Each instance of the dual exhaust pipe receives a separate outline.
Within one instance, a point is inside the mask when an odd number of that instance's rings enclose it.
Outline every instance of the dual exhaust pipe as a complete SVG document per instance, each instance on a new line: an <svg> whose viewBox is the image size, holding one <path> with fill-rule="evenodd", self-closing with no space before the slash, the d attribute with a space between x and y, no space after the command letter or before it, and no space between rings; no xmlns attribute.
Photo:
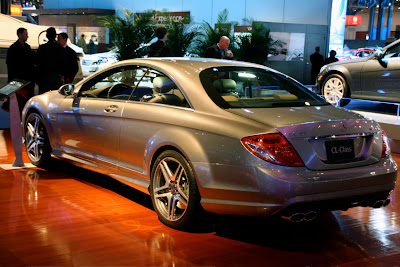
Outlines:
<svg viewBox="0 0 400 267"><path fill-rule="evenodd" d="M388 199L382 200L377 200L377 201L373 203L372 207L375 208L379 208L383 206L383 207L387 206L390 202L390 201L389 197Z"/></svg>
<svg viewBox="0 0 400 267"><path fill-rule="evenodd" d="M289 216L282 216L282 218L289 220L296 223L306 221L311 221L318 217L316 216L318 215L316 211L310 211L306 212L301 212L292 214Z"/></svg>
<svg viewBox="0 0 400 267"><path fill-rule="evenodd" d="M318 214L317 212L312 210L313 211L303 212L293 213L293 214L286 216L280 216L284 219L286 219L296 223L307 221L311 221L317 218ZM387 206L390 202L390 201L389 197L388 199L378 200L374 202L371 206L371 207L375 208L379 208Z"/></svg>

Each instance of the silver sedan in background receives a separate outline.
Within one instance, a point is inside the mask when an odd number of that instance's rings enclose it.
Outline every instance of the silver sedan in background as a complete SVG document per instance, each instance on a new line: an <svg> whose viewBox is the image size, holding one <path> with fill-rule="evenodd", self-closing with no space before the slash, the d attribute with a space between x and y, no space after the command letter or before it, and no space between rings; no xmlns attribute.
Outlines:
<svg viewBox="0 0 400 267"><path fill-rule="evenodd" d="M355 113L331 105L323 99L289 77L264 66L241 62L209 59L165 58L124 60L105 68L74 85L65 85L59 89L32 98L23 109L24 138L27 153L33 164L44 168L50 164L52 157L67 160L77 165L104 173L150 195L156 212L163 223L173 228L184 229L194 225L202 211L221 214L256 216L280 216L297 222L312 220L318 213L357 206L382 207L390 202L389 196L395 185L397 167L391 156L387 138L377 123Z"/></svg>
<svg viewBox="0 0 400 267"><path fill-rule="evenodd" d="M341 61L329 64L322 67L317 79L318 92L323 95L328 102L335 104L339 102L343 98L353 98L400 103L400 40L390 44L382 49L367 57L345 61Z"/></svg>

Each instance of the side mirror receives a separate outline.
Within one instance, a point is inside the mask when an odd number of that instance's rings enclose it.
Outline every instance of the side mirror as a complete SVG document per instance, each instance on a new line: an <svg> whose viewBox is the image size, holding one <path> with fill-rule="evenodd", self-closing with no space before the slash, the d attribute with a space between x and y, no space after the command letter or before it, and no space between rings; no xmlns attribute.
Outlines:
<svg viewBox="0 0 400 267"><path fill-rule="evenodd" d="M61 86L58 91L61 94L67 96L71 95L74 90L74 85L72 84L66 84L62 86Z"/></svg>
<svg viewBox="0 0 400 267"><path fill-rule="evenodd" d="M375 54L375 59L380 60L383 58L384 54L383 54L382 50L380 50L378 49Z"/></svg>

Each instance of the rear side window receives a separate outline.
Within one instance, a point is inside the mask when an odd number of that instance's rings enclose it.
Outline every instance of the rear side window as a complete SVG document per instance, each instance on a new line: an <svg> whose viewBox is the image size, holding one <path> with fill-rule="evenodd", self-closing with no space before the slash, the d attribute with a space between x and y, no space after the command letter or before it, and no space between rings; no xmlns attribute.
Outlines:
<svg viewBox="0 0 400 267"><path fill-rule="evenodd" d="M204 70L200 74L200 78L203 85L208 94L213 101L222 108L254 108L287 107L316 106L325 105L329 105L329 103L299 83L284 75L264 69L240 67L220 67L218 68L211 68Z"/></svg>

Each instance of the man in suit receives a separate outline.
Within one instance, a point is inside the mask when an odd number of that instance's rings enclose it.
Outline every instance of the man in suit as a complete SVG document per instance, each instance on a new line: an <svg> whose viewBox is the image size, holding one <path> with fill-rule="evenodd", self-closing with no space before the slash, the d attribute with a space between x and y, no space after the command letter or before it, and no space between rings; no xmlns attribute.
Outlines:
<svg viewBox="0 0 400 267"><path fill-rule="evenodd" d="M319 74L321 68L324 64L324 57L318 52L320 52L320 48L318 45L315 49L315 53L310 56L310 60L312 65L311 68L311 83L314 84L316 83L316 79L318 74Z"/></svg>
<svg viewBox="0 0 400 267"><path fill-rule="evenodd" d="M67 45L68 37L67 33L63 32L59 34L58 35L58 43L65 49L66 61L66 66L63 74L64 78L64 84L71 83L72 83L79 69L78 63L78 59L75 51Z"/></svg>
<svg viewBox="0 0 400 267"><path fill-rule="evenodd" d="M233 58L233 54L228 48L230 44L230 39L226 36L222 36L219 41L220 42L208 48L207 49L205 55L206 58L229 59L232 60Z"/></svg>
<svg viewBox="0 0 400 267"><path fill-rule="evenodd" d="M88 52L86 40L85 41L86 36L83 34L82 34L80 39L78 40L77 45L78 46L82 48L85 54L86 53Z"/></svg>
<svg viewBox="0 0 400 267"><path fill-rule="evenodd" d="M8 75L8 82L10 82L14 79L20 79L32 82L17 92L17 97L21 111L25 104L34 94L35 77L36 71L34 63L34 55L29 44L27 42L28 36L29 38L27 29L23 28L19 28L17 31L18 40L12 44L9 48L7 52L7 56L6 60ZM8 111L9 107L8 108L9 103L8 100L2 105L3 109Z"/></svg>
<svg viewBox="0 0 400 267"><path fill-rule="evenodd" d="M168 57L172 56L170 47L165 43L167 38L167 29L164 27L160 27L155 30L155 34L158 39L157 42L153 43L150 47L150 51L148 55L148 57Z"/></svg>
<svg viewBox="0 0 400 267"><path fill-rule="evenodd" d="M65 71L66 65L66 60L65 49L57 43L56 38L57 35L54 27L51 27L46 30L46 35L48 42L39 46L38 52L39 60L38 64L39 70L39 82L38 80L40 94L44 93L50 90L56 90L62 85L64 80L63 75Z"/></svg>

